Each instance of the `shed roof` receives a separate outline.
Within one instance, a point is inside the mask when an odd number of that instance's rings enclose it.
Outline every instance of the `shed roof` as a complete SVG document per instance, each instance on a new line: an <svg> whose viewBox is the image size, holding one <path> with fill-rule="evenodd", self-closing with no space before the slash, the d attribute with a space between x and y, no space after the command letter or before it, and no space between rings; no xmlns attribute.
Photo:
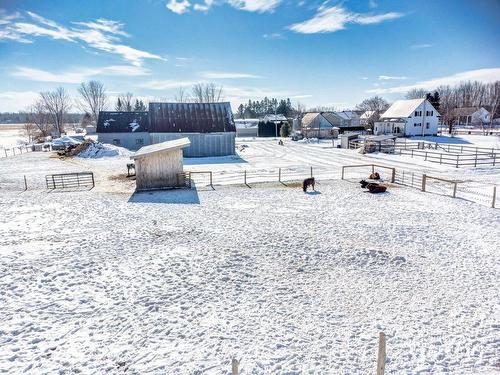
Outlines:
<svg viewBox="0 0 500 375"><path fill-rule="evenodd" d="M135 111L131 112L111 111L100 111L99 114L96 129L98 133L116 133L147 132L149 123L148 112L141 112Z"/></svg>
<svg viewBox="0 0 500 375"><path fill-rule="evenodd" d="M184 148L190 146L189 138L185 137L178 139L164 142L145 146L141 148L134 154L130 158L134 160L154 154L162 152L171 151Z"/></svg>
<svg viewBox="0 0 500 375"><path fill-rule="evenodd" d="M382 118L405 118L411 116L414 110L420 106L426 99L421 98L419 99L403 100L399 100L393 103L381 117Z"/></svg>
<svg viewBox="0 0 500 375"><path fill-rule="evenodd" d="M219 102L217 103L149 103L150 128L150 132L155 133L159 132L178 133L199 133L222 132L235 132L236 130L231 107L229 102Z"/></svg>

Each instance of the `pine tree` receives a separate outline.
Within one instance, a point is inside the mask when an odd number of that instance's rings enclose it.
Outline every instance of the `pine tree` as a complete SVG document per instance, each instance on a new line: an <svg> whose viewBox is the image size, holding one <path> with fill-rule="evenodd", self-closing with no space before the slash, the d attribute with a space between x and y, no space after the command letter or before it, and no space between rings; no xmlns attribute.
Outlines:
<svg viewBox="0 0 500 375"><path fill-rule="evenodd" d="M289 137L291 133L291 129L290 125L287 120L287 122L282 123L282 125L280 129L280 136L284 138Z"/></svg>

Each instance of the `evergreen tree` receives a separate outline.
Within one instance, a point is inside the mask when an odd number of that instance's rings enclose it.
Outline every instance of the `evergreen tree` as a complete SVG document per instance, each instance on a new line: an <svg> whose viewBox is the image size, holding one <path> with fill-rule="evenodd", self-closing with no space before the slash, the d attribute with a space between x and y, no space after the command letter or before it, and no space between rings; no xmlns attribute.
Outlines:
<svg viewBox="0 0 500 375"><path fill-rule="evenodd" d="M291 127L289 123L288 124L288 120L287 122L283 123L280 129L280 136L284 138L289 137L291 133Z"/></svg>

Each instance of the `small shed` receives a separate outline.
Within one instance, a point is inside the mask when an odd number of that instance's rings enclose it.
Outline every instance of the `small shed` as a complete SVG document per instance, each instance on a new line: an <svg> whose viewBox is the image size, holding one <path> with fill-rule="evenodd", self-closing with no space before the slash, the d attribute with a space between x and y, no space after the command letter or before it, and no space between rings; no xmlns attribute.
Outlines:
<svg viewBox="0 0 500 375"><path fill-rule="evenodd" d="M190 147L190 142L187 137L155 144L140 148L131 158L135 161L136 181L136 190L148 190L170 188L181 187L185 186L185 180L183 172L183 148Z"/></svg>

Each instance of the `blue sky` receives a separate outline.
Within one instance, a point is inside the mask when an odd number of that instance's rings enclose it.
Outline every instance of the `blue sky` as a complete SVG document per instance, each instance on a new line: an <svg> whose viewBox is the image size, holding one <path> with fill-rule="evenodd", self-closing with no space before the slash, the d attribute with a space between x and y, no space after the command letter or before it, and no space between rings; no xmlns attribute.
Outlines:
<svg viewBox="0 0 500 375"><path fill-rule="evenodd" d="M407 1L360 0L356 1L244 0L142 0L78 1L64 0L42 1L2 1L0 18L0 111L23 110L40 92L62 85L74 96L79 82L95 78L104 82L111 96L127 91L148 99L172 99L180 86L189 89L196 82L215 82L224 86L225 96L233 105L267 96L288 97L307 106L334 106L340 109L352 107L363 99L376 94L394 101L412 87L431 89L438 85L472 79L488 82L500 79L500 2L495 0L463 1L459 0Z"/></svg>

